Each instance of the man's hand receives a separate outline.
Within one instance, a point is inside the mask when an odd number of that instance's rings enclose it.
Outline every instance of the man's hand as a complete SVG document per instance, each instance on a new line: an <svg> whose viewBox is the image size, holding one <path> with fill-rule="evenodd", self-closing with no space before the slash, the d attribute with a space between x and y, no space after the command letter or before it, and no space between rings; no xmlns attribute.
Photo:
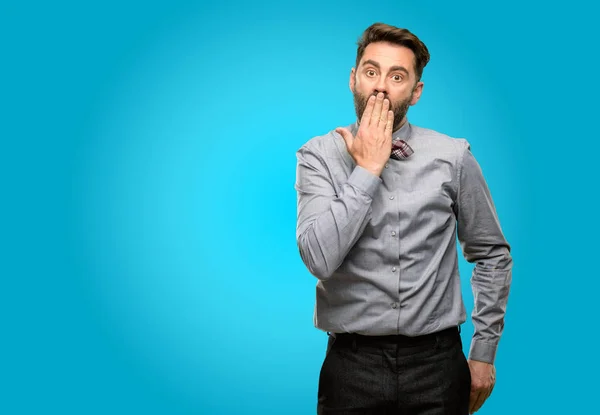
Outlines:
<svg viewBox="0 0 600 415"><path fill-rule="evenodd" d="M469 413L472 414L479 410L486 400L491 394L495 384L495 377L496 373L494 365L487 363L468 359L471 376L471 387L469 409Z"/></svg>
<svg viewBox="0 0 600 415"><path fill-rule="evenodd" d="M371 96L363 113L357 133L356 137L352 136L351 132L344 128L337 128L335 131L339 133L343 138L346 144L348 151L358 165L368 170L379 177L391 154L392 145L393 111L389 110L389 100L384 98L384 94L380 92L377 97Z"/></svg>

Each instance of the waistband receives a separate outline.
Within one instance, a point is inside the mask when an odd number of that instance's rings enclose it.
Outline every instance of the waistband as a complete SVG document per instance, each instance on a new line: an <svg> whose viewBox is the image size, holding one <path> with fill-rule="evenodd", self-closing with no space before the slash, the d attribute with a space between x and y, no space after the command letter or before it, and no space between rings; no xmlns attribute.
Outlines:
<svg viewBox="0 0 600 415"><path fill-rule="evenodd" d="M419 336L393 335L370 336L353 333L329 333L329 335L335 338L335 344L363 345L382 346L391 345L403 347L419 346L429 344L435 344L438 339L448 337L460 337L460 326L452 327L436 332Z"/></svg>

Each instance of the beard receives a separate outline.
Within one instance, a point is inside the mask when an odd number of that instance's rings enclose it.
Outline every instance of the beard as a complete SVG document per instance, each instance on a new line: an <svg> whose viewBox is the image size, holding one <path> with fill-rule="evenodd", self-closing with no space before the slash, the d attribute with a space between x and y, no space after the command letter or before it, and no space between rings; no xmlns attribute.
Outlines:
<svg viewBox="0 0 600 415"><path fill-rule="evenodd" d="M385 93L384 99L387 98L390 102L390 110L394 112L393 131L394 133L399 127L402 121L406 115L411 101L413 97L413 93L405 100L393 102L389 97L387 93ZM358 92L354 92L353 95L354 99L354 103L357 119L360 121L366 108L369 96L364 95ZM373 93L375 97L378 93Z"/></svg>

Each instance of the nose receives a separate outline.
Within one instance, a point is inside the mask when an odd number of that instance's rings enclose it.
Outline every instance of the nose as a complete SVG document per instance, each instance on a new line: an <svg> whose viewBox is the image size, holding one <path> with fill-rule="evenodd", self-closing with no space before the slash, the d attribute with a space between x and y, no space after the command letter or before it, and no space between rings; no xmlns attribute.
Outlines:
<svg viewBox="0 0 600 415"><path fill-rule="evenodd" d="M374 95L376 95L380 92L383 92L387 97L387 88L385 82L386 78L384 77L379 77L375 86Z"/></svg>

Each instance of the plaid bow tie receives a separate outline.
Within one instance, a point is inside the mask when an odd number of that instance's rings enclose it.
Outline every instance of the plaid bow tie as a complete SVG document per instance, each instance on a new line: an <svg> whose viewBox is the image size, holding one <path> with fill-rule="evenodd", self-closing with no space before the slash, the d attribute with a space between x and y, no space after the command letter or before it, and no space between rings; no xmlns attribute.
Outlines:
<svg viewBox="0 0 600 415"><path fill-rule="evenodd" d="M415 151L403 140L398 139L393 141L392 146L391 156L390 157L398 160L407 158L411 156Z"/></svg>

